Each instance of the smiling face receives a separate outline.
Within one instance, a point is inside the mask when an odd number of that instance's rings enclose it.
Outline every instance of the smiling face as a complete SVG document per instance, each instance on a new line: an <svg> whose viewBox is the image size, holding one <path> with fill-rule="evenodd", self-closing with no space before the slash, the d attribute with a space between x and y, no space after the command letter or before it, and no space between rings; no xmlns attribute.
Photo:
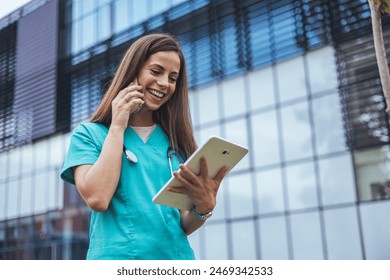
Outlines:
<svg viewBox="0 0 390 280"><path fill-rule="evenodd" d="M143 108L153 111L158 109L171 98L176 88L176 83L179 76L180 68L180 59L177 53L173 51L161 51L150 56L141 69L138 78L138 83L143 86L144 102Z"/></svg>

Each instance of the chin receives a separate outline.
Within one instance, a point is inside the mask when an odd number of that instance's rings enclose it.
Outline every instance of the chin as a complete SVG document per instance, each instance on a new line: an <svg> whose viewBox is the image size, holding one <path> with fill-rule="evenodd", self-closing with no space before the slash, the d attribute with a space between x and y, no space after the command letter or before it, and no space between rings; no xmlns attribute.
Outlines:
<svg viewBox="0 0 390 280"><path fill-rule="evenodd" d="M162 105L163 104L144 104L144 108L145 108L151 111L155 111L159 109Z"/></svg>

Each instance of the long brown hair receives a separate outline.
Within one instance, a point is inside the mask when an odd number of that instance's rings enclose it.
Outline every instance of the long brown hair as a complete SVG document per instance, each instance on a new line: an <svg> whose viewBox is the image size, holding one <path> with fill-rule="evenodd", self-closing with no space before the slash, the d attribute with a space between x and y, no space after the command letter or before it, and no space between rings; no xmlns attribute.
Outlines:
<svg viewBox="0 0 390 280"><path fill-rule="evenodd" d="M155 53L162 51L173 51L177 53L180 59L180 70L176 85L175 91L171 98L156 111L153 112L153 120L160 125L168 136L172 148L188 157L196 150L196 144L194 138L189 106L188 86L185 59L178 42L174 37L168 34L151 34L142 37L134 42L127 51L124 56L106 93L97 109L89 121L103 124L109 127L111 123L112 115L111 103L120 91L127 86L137 77L142 67L149 57Z"/></svg>

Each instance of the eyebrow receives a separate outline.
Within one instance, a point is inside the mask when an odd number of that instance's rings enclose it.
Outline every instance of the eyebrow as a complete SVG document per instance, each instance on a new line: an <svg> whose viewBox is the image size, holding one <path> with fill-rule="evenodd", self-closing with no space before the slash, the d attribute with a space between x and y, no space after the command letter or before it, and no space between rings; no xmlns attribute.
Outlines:
<svg viewBox="0 0 390 280"><path fill-rule="evenodd" d="M149 65L149 67L153 67L154 66L160 68L161 70L165 70L164 67L156 63L153 63ZM174 71L169 74L174 74L179 75L179 73L175 71Z"/></svg>

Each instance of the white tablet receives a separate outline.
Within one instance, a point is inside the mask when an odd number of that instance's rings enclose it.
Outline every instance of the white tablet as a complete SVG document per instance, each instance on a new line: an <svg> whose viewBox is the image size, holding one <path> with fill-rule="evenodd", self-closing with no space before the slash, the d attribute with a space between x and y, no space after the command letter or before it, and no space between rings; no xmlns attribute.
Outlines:
<svg viewBox="0 0 390 280"><path fill-rule="evenodd" d="M192 170L195 174L199 174L200 170L200 159L203 155L206 158L210 177L215 177L219 170L225 165L229 166L228 172L233 169L240 160L248 153L248 149L244 147L219 137L212 136L201 146L188 159L184 164ZM166 190L168 187L181 186L181 183L172 176L159 192L154 196L153 201L154 203L169 206L183 210L191 210L193 206L191 199L187 195L170 192Z"/></svg>

